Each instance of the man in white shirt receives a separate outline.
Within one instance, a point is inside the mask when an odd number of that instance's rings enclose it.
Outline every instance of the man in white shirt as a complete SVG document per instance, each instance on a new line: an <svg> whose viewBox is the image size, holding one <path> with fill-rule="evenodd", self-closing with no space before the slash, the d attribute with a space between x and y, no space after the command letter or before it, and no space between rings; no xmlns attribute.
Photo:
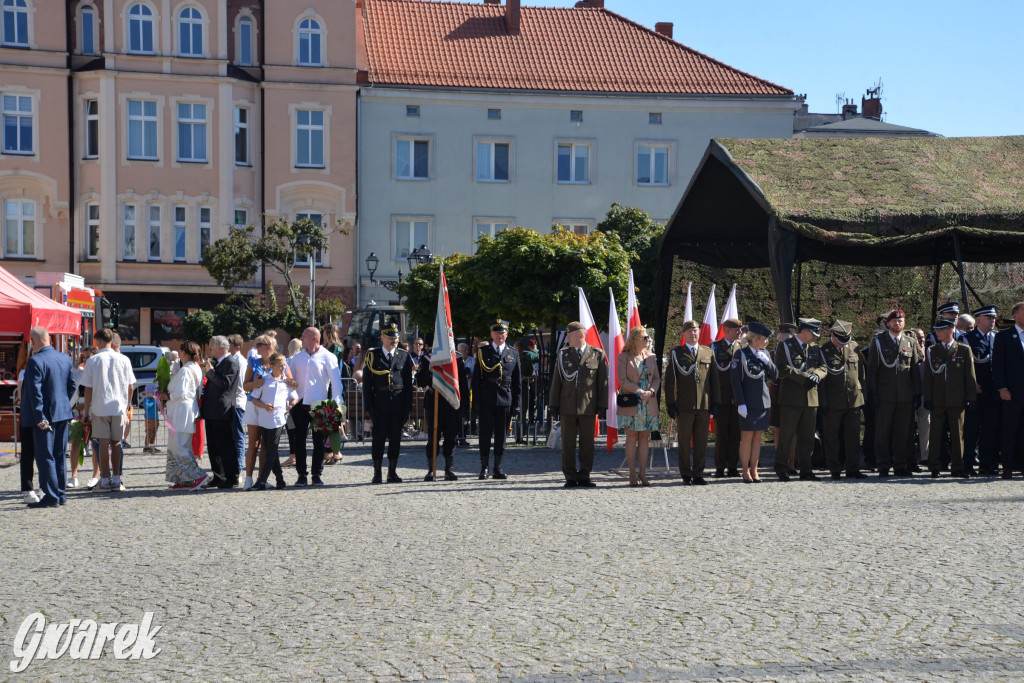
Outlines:
<svg viewBox="0 0 1024 683"><path fill-rule="evenodd" d="M111 330L104 328L96 332L94 339L99 351L86 362L80 383L85 389L85 404L83 420L92 420L92 437L99 440L100 490L120 491L125 489L121 480L122 449L121 444L127 423L126 417L135 378L129 359L111 349L114 334Z"/></svg>
<svg viewBox="0 0 1024 683"><path fill-rule="evenodd" d="M241 335L233 334L228 336L229 352L237 362L239 370L233 390L235 405L235 419L232 424L232 439L237 449L239 472L245 472L246 430L244 423L244 415L247 399L246 393L242 386L247 364L246 358L241 352L243 341Z"/></svg>
<svg viewBox="0 0 1024 683"><path fill-rule="evenodd" d="M300 401L291 412L297 433L296 448L296 468L298 476L295 486L307 486L308 480L306 440L310 425L310 408L314 403L329 399L328 390L333 400L340 403L343 399L340 371L336 356L320 346L320 331L314 327L307 327L301 335L302 349L292 359L291 369L293 378L298 384L297 391ZM326 434L315 429L312 433L313 443L312 485L323 485L322 476L325 449L324 442Z"/></svg>

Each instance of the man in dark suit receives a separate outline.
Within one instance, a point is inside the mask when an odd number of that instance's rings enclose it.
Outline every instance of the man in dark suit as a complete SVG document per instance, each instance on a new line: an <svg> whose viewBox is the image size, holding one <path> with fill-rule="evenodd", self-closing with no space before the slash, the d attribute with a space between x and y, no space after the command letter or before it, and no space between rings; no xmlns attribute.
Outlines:
<svg viewBox="0 0 1024 683"><path fill-rule="evenodd" d="M412 410L413 364L409 352L398 347L399 332L393 321L381 329L381 346L369 350L365 357L363 371L363 393L364 407L372 422L372 439L371 454L374 471L371 483L382 484L382 468L385 447L387 443L388 465L387 483L401 483L402 479L396 473L403 427Z"/></svg>
<svg viewBox="0 0 1024 683"><path fill-rule="evenodd" d="M973 311L977 327L966 334L965 342L969 344L973 355L977 382L976 392L977 400L965 411L964 446L965 469L970 473L976 461L979 465L978 474L994 476L997 472L996 456L998 451L1000 400L994 386L992 359L995 323L998 316L996 305L987 305Z"/></svg>
<svg viewBox="0 0 1024 683"><path fill-rule="evenodd" d="M481 464L479 479L486 479L492 441L494 446L494 461L490 476L495 479L508 479L501 467L505 443L510 420L519 413L522 384L519 352L506 343L509 322L498 319L491 324L492 343L479 346L476 353L472 379L472 385L474 409L479 414L479 444Z"/></svg>
<svg viewBox="0 0 1024 683"><path fill-rule="evenodd" d="M207 380L203 395L201 414L205 421L207 444L211 467L214 475L210 486L227 489L237 485L238 473L237 452L233 438L232 421L235 416L235 399L233 390L239 371L237 360L229 353L229 343L226 337L217 335L210 340L211 356L214 364L206 373Z"/></svg>
<svg viewBox="0 0 1024 683"><path fill-rule="evenodd" d="M69 421L72 417L70 399L75 389L70 358L51 347L48 332L44 327L31 328L30 335L35 352L28 362L23 383L23 410L30 412L28 423L33 425L34 451L40 485L43 495L39 501L27 504L30 508L53 507L65 504L66 495L66 451Z"/></svg>
<svg viewBox="0 0 1024 683"><path fill-rule="evenodd" d="M1001 437L1003 464L1002 478L1011 479L1014 460L1024 443L1024 301L1015 304L1011 313L1015 325L996 333L993 346L993 370L994 384L1002 401L1002 420Z"/></svg>

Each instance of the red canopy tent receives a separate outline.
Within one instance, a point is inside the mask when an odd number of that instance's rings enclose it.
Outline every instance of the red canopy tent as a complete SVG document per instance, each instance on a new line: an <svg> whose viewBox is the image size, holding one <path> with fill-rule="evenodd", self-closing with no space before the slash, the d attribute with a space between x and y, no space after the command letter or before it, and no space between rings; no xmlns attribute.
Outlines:
<svg viewBox="0 0 1024 683"><path fill-rule="evenodd" d="M14 336L28 341L30 328L37 326L45 326L51 335L60 334L81 335L81 311L59 303L32 289L0 265L0 335L7 337Z"/></svg>

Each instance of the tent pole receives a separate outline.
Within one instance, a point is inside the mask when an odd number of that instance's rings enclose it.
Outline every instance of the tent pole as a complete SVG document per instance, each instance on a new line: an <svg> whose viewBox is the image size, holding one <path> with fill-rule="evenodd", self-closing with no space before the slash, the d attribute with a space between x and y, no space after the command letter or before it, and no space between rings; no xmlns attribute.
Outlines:
<svg viewBox="0 0 1024 683"><path fill-rule="evenodd" d="M796 266L796 276L797 274L794 320L791 322L795 322L800 317L801 313L802 278L802 262L797 261Z"/></svg>
<svg viewBox="0 0 1024 683"><path fill-rule="evenodd" d="M780 321L791 323L795 320L793 313L792 283L793 269L796 258L797 239L795 234L780 229L774 217L770 218L768 224L768 244L769 262L773 286L775 291Z"/></svg>
<svg viewBox="0 0 1024 683"><path fill-rule="evenodd" d="M965 310L970 310L968 303L966 282L959 238L958 233L953 231L953 239L954 249L957 261L961 293L963 304Z"/></svg>
<svg viewBox="0 0 1024 683"><path fill-rule="evenodd" d="M935 276L933 290L933 304L932 309L933 313L937 310L938 304L939 286L942 267L943 263L939 262L936 266Z"/></svg>

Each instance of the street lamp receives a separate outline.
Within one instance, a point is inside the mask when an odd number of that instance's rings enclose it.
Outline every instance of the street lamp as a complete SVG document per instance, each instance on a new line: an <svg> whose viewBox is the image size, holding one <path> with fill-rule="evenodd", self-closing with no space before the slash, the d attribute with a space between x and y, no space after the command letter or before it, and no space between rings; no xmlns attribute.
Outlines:
<svg viewBox="0 0 1024 683"><path fill-rule="evenodd" d="M379 257L372 251L365 261L366 265L369 272L371 284L375 286L380 286L385 288L392 292L396 291L402 280L403 276L401 269L398 270L398 280L377 280L374 276L379 264Z"/></svg>
<svg viewBox="0 0 1024 683"><path fill-rule="evenodd" d="M427 263L432 260L432 254L425 244L424 244L409 253L407 257L407 261L409 265L410 271L419 264Z"/></svg>

